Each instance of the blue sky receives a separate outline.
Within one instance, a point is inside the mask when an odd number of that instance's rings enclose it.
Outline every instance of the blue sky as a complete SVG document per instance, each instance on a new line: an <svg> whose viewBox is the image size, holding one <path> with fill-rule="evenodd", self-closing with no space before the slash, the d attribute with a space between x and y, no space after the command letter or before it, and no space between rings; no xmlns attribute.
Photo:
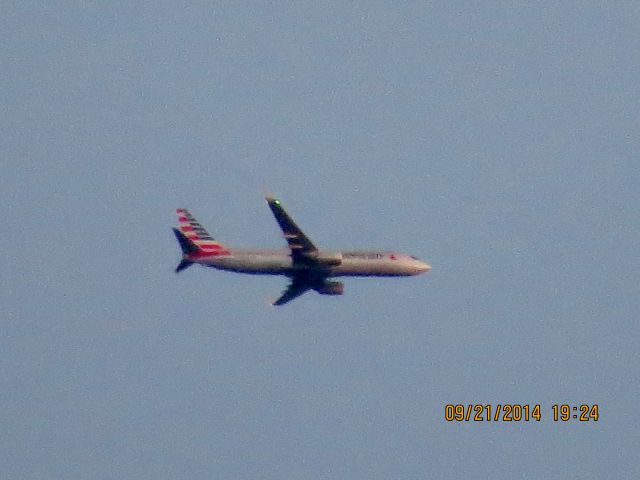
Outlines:
<svg viewBox="0 0 640 480"><path fill-rule="evenodd" d="M5 233L0 240L0 470L4 478L306 478L631 478L640 474L638 420L639 196L640 11L635 3L363 2L240 3L18 2L4 6L0 32L0 198L5 208ZM307 234L320 246L392 248L418 255L434 266L429 274L409 279L348 279L343 298L308 294L280 310L267 306L286 284L285 279L244 276L196 268L173 274L180 253L171 232L175 207L188 206L215 237L231 245L275 247L285 245L262 197L264 188L276 194ZM446 403L540 403L544 419L538 423L446 423L443 416ZM552 422L553 403L599 403L599 423Z"/></svg>

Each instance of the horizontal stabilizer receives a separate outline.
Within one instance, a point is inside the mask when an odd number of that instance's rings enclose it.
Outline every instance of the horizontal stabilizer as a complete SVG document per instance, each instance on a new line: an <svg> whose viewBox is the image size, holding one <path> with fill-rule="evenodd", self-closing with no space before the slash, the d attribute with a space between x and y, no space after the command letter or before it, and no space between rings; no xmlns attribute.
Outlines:
<svg viewBox="0 0 640 480"><path fill-rule="evenodd" d="M176 268L174 272L178 273L187 268L193 264L194 263L188 260L184 259L183 259Z"/></svg>

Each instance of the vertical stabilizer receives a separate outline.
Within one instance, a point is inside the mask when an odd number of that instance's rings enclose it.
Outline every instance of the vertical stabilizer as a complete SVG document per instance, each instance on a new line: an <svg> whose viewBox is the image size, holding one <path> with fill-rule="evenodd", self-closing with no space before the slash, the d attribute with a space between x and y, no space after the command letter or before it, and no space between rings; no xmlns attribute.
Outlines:
<svg viewBox="0 0 640 480"><path fill-rule="evenodd" d="M187 209L177 209L179 228L172 228L180 246L184 257L176 269L177 273L187 268L194 263L200 263L200 259L222 255L229 255L230 251L221 244L212 238L207 231L191 214Z"/></svg>
<svg viewBox="0 0 640 480"><path fill-rule="evenodd" d="M224 250L224 246L215 240L207 231L193 216L187 209L182 208L175 210L178 216L179 226L179 231L189 240L194 244L204 253L220 253Z"/></svg>

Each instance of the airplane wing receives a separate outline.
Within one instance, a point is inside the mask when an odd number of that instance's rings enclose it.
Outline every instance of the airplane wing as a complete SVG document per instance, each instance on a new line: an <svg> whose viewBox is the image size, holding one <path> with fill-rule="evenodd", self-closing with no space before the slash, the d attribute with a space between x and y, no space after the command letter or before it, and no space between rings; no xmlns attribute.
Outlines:
<svg viewBox="0 0 640 480"><path fill-rule="evenodd" d="M308 284L294 279L292 282L282 294L280 298L271 304L277 306L283 305L293 300L304 293L312 287Z"/></svg>
<svg viewBox="0 0 640 480"><path fill-rule="evenodd" d="M293 261L299 261L307 254L317 251L317 248L302 231L285 211L279 200L268 196L266 200L287 241L292 253Z"/></svg>

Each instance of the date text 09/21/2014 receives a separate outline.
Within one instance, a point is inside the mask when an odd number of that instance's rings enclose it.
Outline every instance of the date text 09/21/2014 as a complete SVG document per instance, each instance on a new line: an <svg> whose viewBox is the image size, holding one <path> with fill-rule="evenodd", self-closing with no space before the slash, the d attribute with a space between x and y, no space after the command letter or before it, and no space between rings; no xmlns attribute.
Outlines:
<svg viewBox="0 0 640 480"><path fill-rule="evenodd" d="M446 404L445 409L445 420L449 422L455 421L462 422L494 422L541 421L544 415L540 404ZM583 422L599 421L599 404L582 404L578 405L564 404L552 404L550 418L556 422L560 421L565 422L572 420Z"/></svg>

